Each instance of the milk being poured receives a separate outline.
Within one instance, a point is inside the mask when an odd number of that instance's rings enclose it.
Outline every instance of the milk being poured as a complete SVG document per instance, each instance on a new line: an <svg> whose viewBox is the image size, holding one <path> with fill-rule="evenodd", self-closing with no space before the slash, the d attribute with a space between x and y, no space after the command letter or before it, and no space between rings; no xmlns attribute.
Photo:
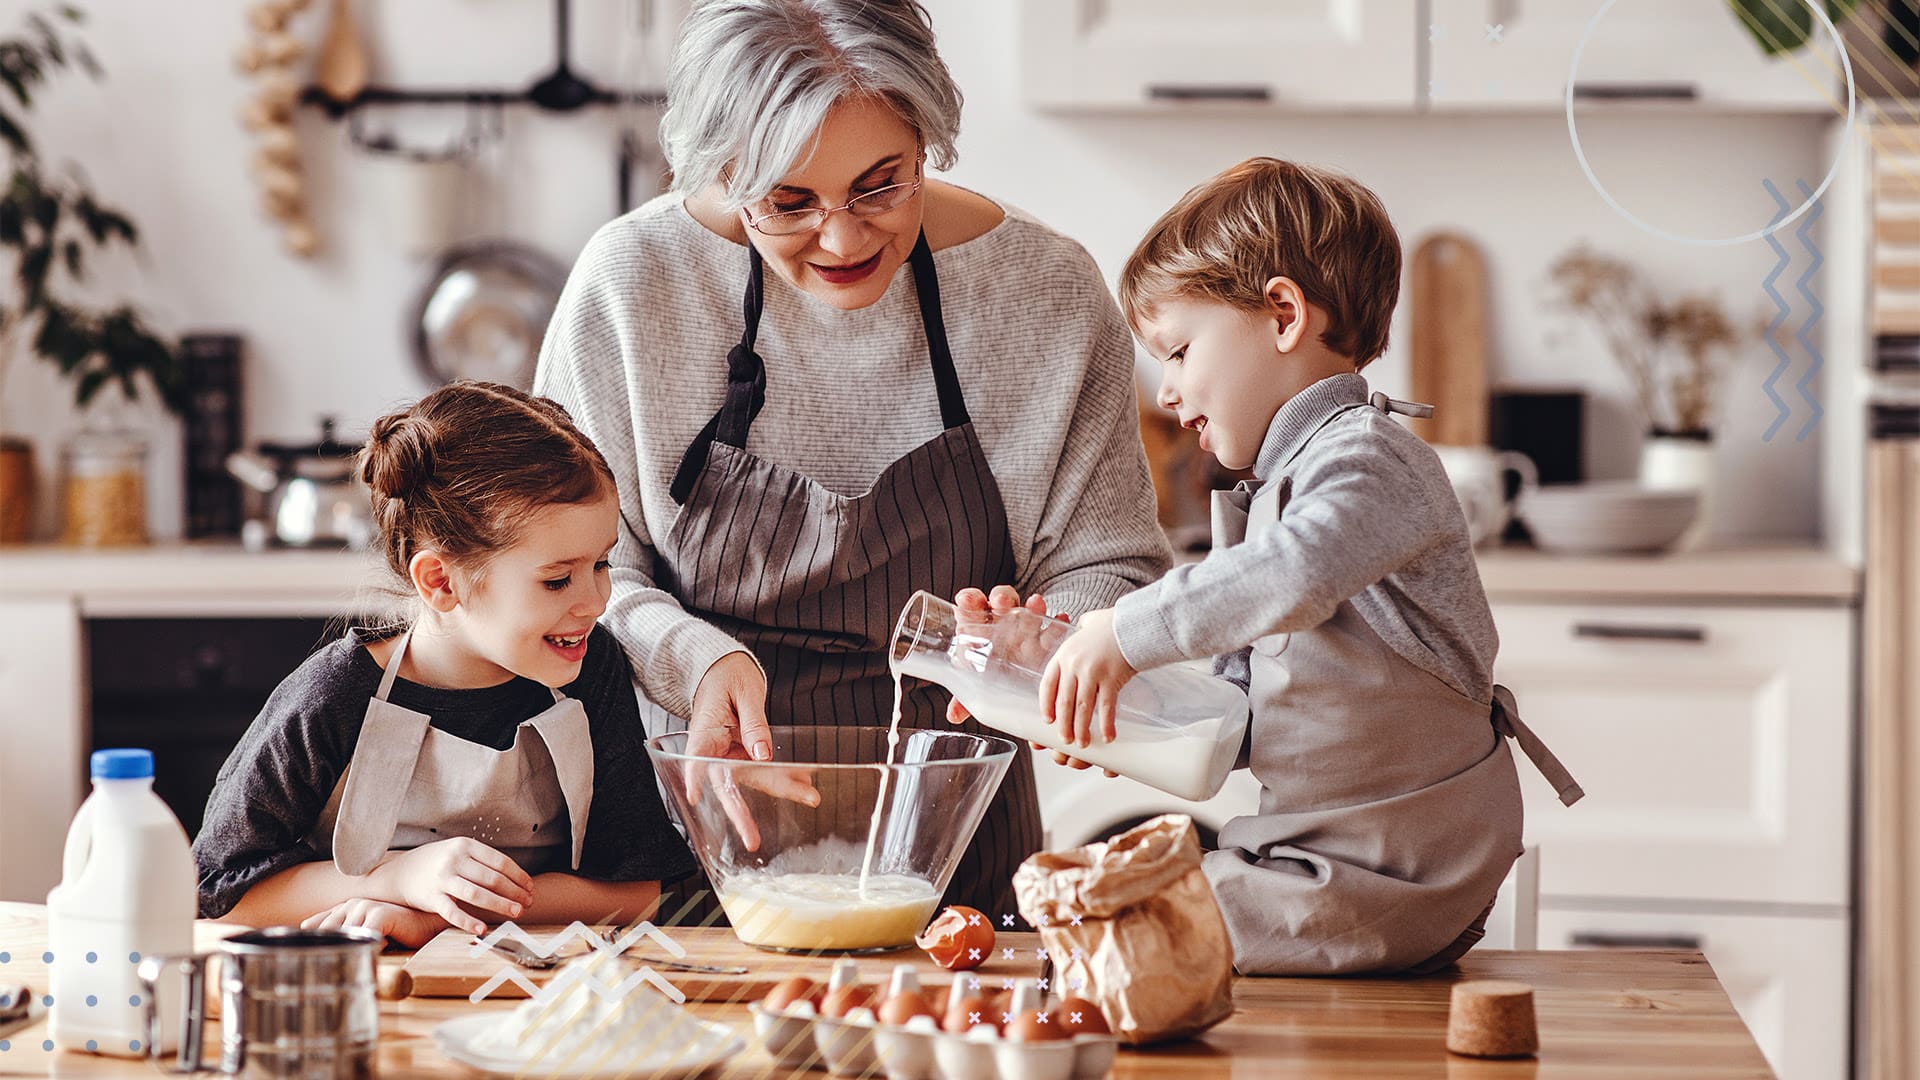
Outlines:
<svg viewBox="0 0 1920 1080"><path fill-rule="evenodd" d="M899 732L903 703L903 686L901 674L897 669L894 673L894 703L888 736L887 751L878 795L872 815L860 877L860 897L866 898L884 808L893 771L892 766L899 742Z"/></svg>

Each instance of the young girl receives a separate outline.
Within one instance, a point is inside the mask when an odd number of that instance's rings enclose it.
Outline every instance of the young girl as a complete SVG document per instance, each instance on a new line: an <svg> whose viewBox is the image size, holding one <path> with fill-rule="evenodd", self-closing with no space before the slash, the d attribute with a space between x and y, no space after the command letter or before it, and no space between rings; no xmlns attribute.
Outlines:
<svg viewBox="0 0 1920 1080"><path fill-rule="evenodd" d="M194 849L200 876L200 914L253 925L366 926L404 947L419 947L449 925L478 935L488 922L628 921L651 915L662 882L690 874L695 863L664 811L645 751L629 666L614 637L595 625L610 595L608 558L618 527L614 481L604 458L557 404L494 383L453 383L376 422L360 459L387 563L417 603L411 626L357 629L316 653L278 687L220 771Z"/></svg>

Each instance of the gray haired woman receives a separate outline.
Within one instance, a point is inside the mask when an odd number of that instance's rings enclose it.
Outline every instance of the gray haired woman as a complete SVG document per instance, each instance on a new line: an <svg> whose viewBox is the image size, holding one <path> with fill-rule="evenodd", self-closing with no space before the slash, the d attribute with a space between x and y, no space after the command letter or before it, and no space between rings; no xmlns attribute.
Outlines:
<svg viewBox="0 0 1920 1080"><path fill-rule="evenodd" d="M1093 261L1080 246L1011 207L924 174L952 164L962 97L936 50L929 17L916 0L705 0L685 19L660 130L676 189L599 229L576 263L544 344L534 389L563 403L616 470L624 529L612 558L613 597L604 618L630 655L650 733L688 729L693 752L770 759L769 724L886 726L895 700L885 649L895 616L915 590L1028 605L1069 614L1108 606L1169 566L1137 425L1130 337ZM1011 915L1011 872L1042 842L1033 771L1020 754L957 869L945 901ZM902 727L937 725L945 693L917 684L904 697ZM690 914L669 898L661 917Z"/></svg>

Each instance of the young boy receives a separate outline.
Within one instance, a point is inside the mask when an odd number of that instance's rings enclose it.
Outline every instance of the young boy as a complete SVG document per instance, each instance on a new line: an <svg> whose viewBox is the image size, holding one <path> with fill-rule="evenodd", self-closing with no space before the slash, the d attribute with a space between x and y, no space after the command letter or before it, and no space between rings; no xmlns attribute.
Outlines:
<svg viewBox="0 0 1920 1080"><path fill-rule="evenodd" d="M1120 303L1144 345L1164 365L1159 398L1225 467L1254 469L1258 481L1215 496L1213 553L1081 620L1046 672L1041 701L1082 746L1096 721L1110 740L1114 697L1137 670L1213 655L1218 673L1247 689L1254 712L1242 758L1262 784L1259 813L1229 821L1204 863L1245 974L1303 974L1433 970L1451 963L1478 941L1497 889L1521 849L1522 805L1515 767L1502 735L1515 737L1569 806L1582 792L1519 719L1511 693L1490 681L1498 641L1459 505L1435 453L1388 414L1431 412L1371 393L1359 371L1384 351L1402 265L1397 234L1377 197L1352 179L1309 166L1256 157L1192 190L1151 228L1123 269Z"/></svg>

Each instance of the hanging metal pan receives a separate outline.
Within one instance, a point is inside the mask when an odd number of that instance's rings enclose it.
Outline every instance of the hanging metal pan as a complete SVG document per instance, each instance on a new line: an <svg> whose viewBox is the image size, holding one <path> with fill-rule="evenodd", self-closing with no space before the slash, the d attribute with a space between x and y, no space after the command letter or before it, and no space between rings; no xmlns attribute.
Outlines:
<svg viewBox="0 0 1920 1080"><path fill-rule="evenodd" d="M415 317L415 357L424 375L438 383L470 378L498 382L524 389L530 389L541 343L567 277L567 267L536 249L504 240L458 246L444 254L420 297Z"/></svg>

